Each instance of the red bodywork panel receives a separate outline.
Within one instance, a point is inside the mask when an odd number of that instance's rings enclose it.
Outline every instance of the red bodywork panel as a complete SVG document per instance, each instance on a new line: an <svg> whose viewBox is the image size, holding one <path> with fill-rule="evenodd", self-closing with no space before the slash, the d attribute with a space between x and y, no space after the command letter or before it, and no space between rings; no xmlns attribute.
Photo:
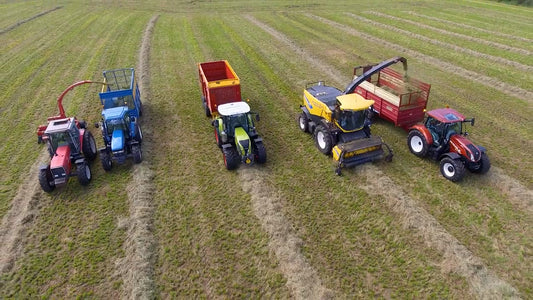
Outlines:
<svg viewBox="0 0 533 300"><path fill-rule="evenodd" d="M479 148L474 144L470 140L463 136L458 134L453 134L450 138L449 144L450 146L449 152L454 152L464 157L468 160L474 162L478 162L481 157L481 152Z"/></svg>
<svg viewBox="0 0 533 300"><path fill-rule="evenodd" d="M424 137L425 138L428 145L432 145L433 143L433 138L429 130L425 125L421 124L417 124L409 128L409 131L414 130L418 130Z"/></svg>
<svg viewBox="0 0 533 300"><path fill-rule="evenodd" d="M50 169L58 168L59 167L63 167L66 173L69 174L70 172L71 164L70 153L70 149L69 145L64 145L58 147L55 154L52 158L50 164Z"/></svg>
<svg viewBox="0 0 533 300"><path fill-rule="evenodd" d="M198 68L200 85L203 95L212 114L217 112L217 107L222 104L242 101L240 86L240 80L227 61L222 60L220 61L206 62L198 64Z"/></svg>
<svg viewBox="0 0 533 300"><path fill-rule="evenodd" d="M432 117L443 123L452 123L461 122L465 120L465 116L453 109L449 108L440 108L442 109L437 109L427 112L428 116Z"/></svg>

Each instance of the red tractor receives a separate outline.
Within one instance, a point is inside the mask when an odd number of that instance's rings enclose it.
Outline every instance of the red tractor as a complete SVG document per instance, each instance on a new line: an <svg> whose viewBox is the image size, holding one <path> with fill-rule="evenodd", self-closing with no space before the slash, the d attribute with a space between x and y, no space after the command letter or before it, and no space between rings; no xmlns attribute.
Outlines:
<svg viewBox="0 0 533 300"><path fill-rule="evenodd" d="M42 188L46 192L52 192L56 186L60 186L65 185L68 181L69 177L76 176L81 185L87 185L91 179L91 173L88 162L94 160L97 155L97 150L94 138L90 131L86 129L86 123L82 121L78 121L75 117L66 117L62 104L62 100L66 93L77 86L88 83L94 83L91 81L80 81L68 87L58 98L59 115L48 118L48 124L39 126L37 132L39 143L43 142L47 143L51 160L49 164L40 167L39 176L39 182Z"/></svg>
<svg viewBox="0 0 533 300"><path fill-rule="evenodd" d="M490 162L484 147L473 144L467 137L467 131L463 132L463 123L470 123L473 127L475 119L465 119L465 117L454 109L445 108L428 111L424 124L417 124L409 128L407 143L411 152L418 157L422 157L429 156L436 160L440 160L440 171L445 178L454 182L460 181L465 176L465 168L474 173L485 174L490 168Z"/></svg>

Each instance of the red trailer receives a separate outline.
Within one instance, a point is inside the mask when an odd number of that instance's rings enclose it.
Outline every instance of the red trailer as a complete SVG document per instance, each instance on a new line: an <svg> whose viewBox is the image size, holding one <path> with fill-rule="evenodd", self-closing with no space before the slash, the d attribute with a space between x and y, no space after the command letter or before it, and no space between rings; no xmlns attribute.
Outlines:
<svg viewBox="0 0 533 300"><path fill-rule="evenodd" d="M240 80L232 68L226 60L222 60L220 61L206 62L198 64L199 79L202 92L202 99L206 116L210 117L210 116L218 114L217 107L223 104L242 101L241 97Z"/></svg>
<svg viewBox="0 0 533 300"><path fill-rule="evenodd" d="M423 120L431 85L423 82L416 79L407 77L390 68L385 68L372 76L355 88L355 93L359 94L366 99L374 100L375 102L372 108L373 112L383 119L393 122L397 126L404 128L406 131L411 126ZM368 70L373 66L360 66L354 68L354 79Z"/></svg>

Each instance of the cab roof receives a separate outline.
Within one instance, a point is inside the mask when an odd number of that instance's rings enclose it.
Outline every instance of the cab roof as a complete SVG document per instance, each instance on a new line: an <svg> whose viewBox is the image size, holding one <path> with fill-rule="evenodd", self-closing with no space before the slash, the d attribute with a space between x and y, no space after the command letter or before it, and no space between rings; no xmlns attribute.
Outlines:
<svg viewBox="0 0 533 300"><path fill-rule="evenodd" d="M129 110L127 106L121 106L117 107L105 109L102 112L102 116L104 120L116 119L117 118L122 118L127 111Z"/></svg>
<svg viewBox="0 0 533 300"><path fill-rule="evenodd" d="M453 109L449 108L440 108L442 109L437 109L427 112L428 116L432 117L443 123L451 123L462 122L465 120L465 116Z"/></svg>
<svg viewBox="0 0 533 300"><path fill-rule="evenodd" d="M335 98L339 101L341 110L347 110L356 111L365 110L367 109L374 104L375 100L368 100L361 96L361 95L354 93L350 94L346 94L338 96Z"/></svg>
<svg viewBox="0 0 533 300"><path fill-rule="evenodd" d="M50 121L45 131L45 134L53 133L58 132L63 132L68 130L72 125L75 121L73 117L69 118L67 118Z"/></svg>
<svg viewBox="0 0 533 300"><path fill-rule="evenodd" d="M237 114L247 113L251 110L250 109L249 105L245 102L230 102L232 103L228 103L220 105L219 105L217 109L220 115L225 116L229 116Z"/></svg>

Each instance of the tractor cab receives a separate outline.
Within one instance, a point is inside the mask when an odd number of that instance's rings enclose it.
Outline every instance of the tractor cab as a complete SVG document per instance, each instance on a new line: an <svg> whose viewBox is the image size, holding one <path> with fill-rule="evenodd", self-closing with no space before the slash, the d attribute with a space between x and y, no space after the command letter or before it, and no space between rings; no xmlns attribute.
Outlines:
<svg viewBox="0 0 533 300"><path fill-rule="evenodd" d="M218 106L218 111L223 120L223 125L224 131L229 132L234 132L238 128L242 128L246 133L254 131L255 129L253 121L251 117L249 105L245 102L234 102L226 104Z"/></svg>
<svg viewBox="0 0 533 300"><path fill-rule="evenodd" d="M49 150L51 155L58 154L58 149L62 149L64 147L70 148L70 154L74 154L81 153L79 138L79 132L74 118L67 118L63 119L55 120L49 123L45 132L45 140L47 140L49 145Z"/></svg>
<svg viewBox="0 0 533 300"><path fill-rule="evenodd" d="M130 139L133 133L131 131L130 124L135 121L135 117L130 117L129 110L127 106L121 106L108 109L104 109L102 113L103 122L102 126L104 138L108 141L110 141L111 147L111 152L124 151L125 144L126 140Z"/></svg>
<svg viewBox="0 0 533 300"><path fill-rule="evenodd" d="M462 134L463 130L462 125L465 121L473 123L473 119L471 120L466 120L464 116L455 110L448 108L442 109L436 109L429 112L425 124L431 134L434 146L439 146L443 144L447 144L450 140L451 136L458 134Z"/></svg>

